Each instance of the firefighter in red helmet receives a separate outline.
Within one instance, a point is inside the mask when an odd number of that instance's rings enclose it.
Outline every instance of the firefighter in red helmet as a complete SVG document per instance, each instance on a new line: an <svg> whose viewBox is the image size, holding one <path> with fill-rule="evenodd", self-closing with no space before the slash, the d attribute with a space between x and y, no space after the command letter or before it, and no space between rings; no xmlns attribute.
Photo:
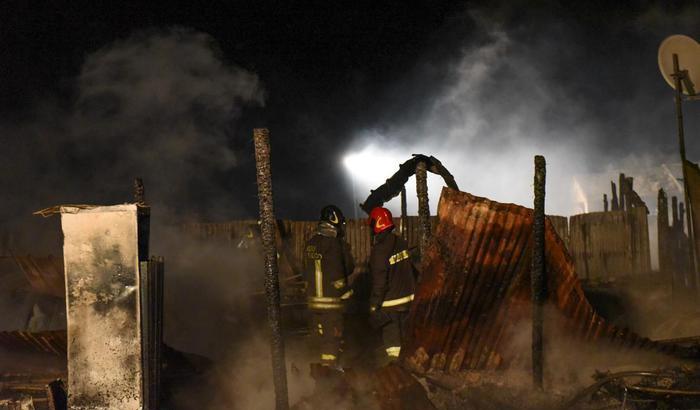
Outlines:
<svg viewBox="0 0 700 410"><path fill-rule="evenodd" d="M398 358L405 333L405 329L409 308L414 296L415 278L415 271L411 261L407 241L393 233L394 225L391 213L387 208L377 207L370 212L369 222L374 238L369 265L372 283L370 300L371 322L374 327L381 329L383 345L389 362Z"/></svg>
<svg viewBox="0 0 700 410"><path fill-rule="evenodd" d="M352 295L353 291L350 286L349 279L354 267L353 259L348 243L344 240L345 224L345 218L339 208L333 205L328 205L322 209L316 233L306 244L304 255L304 272L307 283L307 300L309 311L309 321L310 331L319 346L321 363L325 365L336 366L342 349L344 328L343 315L347 301Z"/></svg>

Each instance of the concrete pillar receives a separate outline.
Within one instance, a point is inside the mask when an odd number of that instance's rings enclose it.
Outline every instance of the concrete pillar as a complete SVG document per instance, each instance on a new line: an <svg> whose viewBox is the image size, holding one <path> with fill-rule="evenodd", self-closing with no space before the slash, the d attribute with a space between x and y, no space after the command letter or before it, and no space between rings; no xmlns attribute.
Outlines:
<svg viewBox="0 0 700 410"><path fill-rule="evenodd" d="M149 377L144 369L144 334L142 330L141 283L140 261L148 259L148 243L139 237L147 232L148 208L132 204L86 207L60 206L62 228L64 236L64 259L66 280L68 393L68 409L138 410L155 408L145 397L144 381Z"/></svg>

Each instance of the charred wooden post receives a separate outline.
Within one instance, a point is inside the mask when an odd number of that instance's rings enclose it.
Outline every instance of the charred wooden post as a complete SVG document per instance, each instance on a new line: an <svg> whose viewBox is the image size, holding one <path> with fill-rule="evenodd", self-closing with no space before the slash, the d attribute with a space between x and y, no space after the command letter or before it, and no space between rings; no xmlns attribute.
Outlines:
<svg viewBox="0 0 700 410"><path fill-rule="evenodd" d="M141 205L145 205L145 190L143 182L141 178L135 178L133 186L134 194L134 203Z"/></svg>
<svg viewBox="0 0 700 410"><path fill-rule="evenodd" d="M261 237L263 246L265 266L265 287L267 302L268 320L271 332L271 347L272 365L276 407L277 410L285 410L289 409L284 343L281 332L280 294L276 244L276 230L273 203L273 198L271 178L269 132L266 128L255 128L254 133L254 141L261 227Z"/></svg>
<svg viewBox="0 0 700 410"><path fill-rule="evenodd" d="M678 216L678 201L676 196L672 196L672 222L673 220L672 227L677 231L680 224Z"/></svg>
<svg viewBox="0 0 700 410"><path fill-rule="evenodd" d="M401 203L400 231L401 235L404 240L408 240L407 221L407 203L406 190L405 185L401 191L400 197Z"/></svg>
<svg viewBox="0 0 700 410"><path fill-rule="evenodd" d="M611 209L612 211L616 211L620 209L619 204L617 192L617 188L614 182L612 180L611 183L611 190L612 194L611 201Z"/></svg>
<svg viewBox="0 0 700 410"><path fill-rule="evenodd" d="M427 176L427 166L425 162L419 161L416 167L416 182L418 202L418 210L420 225L420 231L421 235L420 242L420 248L421 256L425 254L431 233L430 213L428 197Z"/></svg>
<svg viewBox="0 0 700 410"><path fill-rule="evenodd" d="M685 241L683 229L679 217L679 213L678 200L676 196L673 196L671 205L672 211L672 229L674 240L673 256L674 260L674 271L678 268L682 269L680 273L684 273L684 271L686 264L682 262L685 249Z"/></svg>
<svg viewBox="0 0 700 410"><path fill-rule="evenodd" d="M533 233L533 247L531 281L532 301L532 359L533 381L534 386L539 389L543 389L543 306L546 294L545 289L546 282L545 277L545 195L546 165L544 157L537 155L535 159Z"/></svg>
<svg viewBox="0 0 700 410"><path fill-rule="evenodd" d="M619 209L625 211L627 206L626 202L626 186L625 182L626 182L624 173L620 173L619 176Z"/></svg>
<svg viewBox="0 0 700 410"><path fill-rule="evenodd" d="M46 385L47 405L49 410L67 410L67 395L65 385L62 380L56 379Z"/></svg>
<svg viewBox="0 0 700 410"><path fill-rule="evenodd" d="M625 189L626 199L625 197L627 209L630 210L634 207L636 206L634 195L633 184L633 177L625 177Z"/></svg>
<svg viewBox="0 0 700 410"><path fill-rule="evenodd" d="M692 227L688 226L688 227L685 226L687 214L689 213L683 202L678 203L679 211L678 209L679 227L679 236L681 239L681 243L680 248L682 249L681 254L682 257L686 263L684 266L684 272L694 272L694 267L693 254L694 244L690 236ZM690 288L695 289L696 275L691 273L686 278L686 282ZM686 235L686 229L688 230L688 234Z"/></svg>
<svg viewBox="0 0 700 410"><path fill-rule="evenodd" d="M684 224L686 220L686 217L690 210L685 208L684 202L679 203L679 236L682 242L681 247L682 251L681 254L684 258L686 262L684 272L693 272L694 267L693 258L693 250L695 245L690 238L690 234L692 227L688 226L687 228L689 233L687 237L685 234L685 228ZM696 290L698 280L696 274L691 274L686 277L686 282L690 288Z"/></svg>
<svg viewBox="0 0 700 410"><path fill-rule="evenodd" d="M664 275L670 271L668 257L670 244L669 237L668 202L666 194L663 189L659 189L658 193L657 208L657 240L659 260L659 272Z"/></svg>
<svg viewBox="0 0 700 410"><path fill-rule="evenodd" d="M678 214L679 226L679 230L681 233L685 233L686 228L684 224L685 224L685 218L686 214L685 207L683 202L678 203Z"/></svg>
<svg viewBox="0 0 700 410"><path fill-rule="evenodd" d="M608 212L608 201L607 194L603 194L603 200L604 208L604 212Z"/></svg>

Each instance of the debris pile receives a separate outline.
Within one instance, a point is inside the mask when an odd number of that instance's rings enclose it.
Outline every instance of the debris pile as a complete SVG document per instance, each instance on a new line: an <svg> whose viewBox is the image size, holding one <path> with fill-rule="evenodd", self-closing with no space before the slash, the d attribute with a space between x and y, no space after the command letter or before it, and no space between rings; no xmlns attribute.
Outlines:
<svg viewBox="0 0 700 410"><path fill-rule="evenodd" d="M574 398L566 402L560 409L588 408L592 407L599 408L604 404L613 408L620 408L640 410L663 409L697 409L700 402L700 371L696 368L680 367L650 371L627 371L614 373L608 372L599 372L594 375L595 383L577 394Z"/></svg>
<svg viewBox="0 0 700 410"><path fill-rule="evenodd" d="M420 374L428 372L453 372L472 369L507 369L520 353L509 348L508 341L515 335L518 325L527 322L531 316L530 289L532 210L516 205L499 203L444 187L438 209L438 224L433 241L423 260L423 270L411 311L409 340L402 350L402 359L414 371ZM624 349L650 350L684 357L694 355L694 351L670 344L660 344L609 323L595 311L587 300L575 271L573 261L549 220L546 224L546 242L547 302L561 315L566 335L574 339L592 343L604 341Z"/></svg>
<svg viewBox="0 0 700 410"><path fill-rule="evenodd" d="M370 373L348 369L335 369L330 367L311 364L311 374L316 383L314 393L295 405L292 410L317 410L330 408L348 410L430 410L436 408L430 400L424 387L411 373L404 368L396 364L390 364Z"/></svg>

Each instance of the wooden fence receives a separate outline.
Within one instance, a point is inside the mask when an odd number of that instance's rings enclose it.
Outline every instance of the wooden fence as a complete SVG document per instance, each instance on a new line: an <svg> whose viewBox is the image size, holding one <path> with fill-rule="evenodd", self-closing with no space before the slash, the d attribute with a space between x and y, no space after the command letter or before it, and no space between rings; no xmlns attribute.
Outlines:
<svg viewBox="0 0 700 410"><path fill-rule="evenodd" d="M668 198L664 190L660 189L658 195L658 207L657 226L659 261L659 270L661 274L670 279L675 300L684 298L689 300L695 297L697 286L692 257L690 241L685 232L685 211L684 206L674 195L671 202L671 215L669 215L669 207Z"/></svg>
<svg viewBox="0 0 700 410"><path fill-rule="evenodd" d="M597 212L572 216L569 221L570 236L569 243L569 251L574 261L577 274L581 278L599 280L605 280L621 276L647 273L651 273L651 267L647 212L644 206L623 211Z"/></svg>
<svg viewBox="0 0 700 410"><path fill-rule="evenodd" d="M277 220L277 241L280 260L280 270L283 276L289 276L301 272L303 260L303 252L306 243L315 232L318 221L301 221ZM184 231L203 239L214 239L232 242L233 246L240 248L256 247L259 234L259 228L256 220L240 220L220 223L191 223L183 226ZM368 264L371 244L370 229L365 219L347 221L346 232L346 240L350 244L355 261L356 266L363 266ZM399 233L403 233L409 244L409 248L414 248L417 254L420 240L420 232L419 217L410 215L406 220L406 225L402 230L400 218L393 219ZM434 230L436 218L431 216Z"/></svg>
<svg viewBox="0 0 700 410"><path fill-rule="evenodd" d="M625 211L603 212L571 216L570 220L562 216L548 216L558 234L569 248L580 278L601 279L633 274L646 273L651 271L646 212L642 207ZM302 271L304 245L316 230L317 221L299 221L279 220L277 224L280 273L282 277L296 275ZM257 220L240 220L221 223L194 223L183 226L185 231L203 239L216 239L232 242L233 246L240 248L252 248L257 247L259 232ZM346 240L350 245L357 266L365 266L368 262L371 244L371 240L366 220L348 220L346 230ZM420 238L419 218L415 216L406 217L405 235L411 248L415 248L414 254L418 253ZM395 217L395 225L400 228L400 219ZM437 219L432 217L434 231Z"/></svg>
<svg viewBox="0 0 700 410"><path fill-rule="evenodd" d="M569 227L568 218L563 216L550 216L552 215L546 217L549 219L558 235L564 242L568 247L569 241Z"/></svg>

